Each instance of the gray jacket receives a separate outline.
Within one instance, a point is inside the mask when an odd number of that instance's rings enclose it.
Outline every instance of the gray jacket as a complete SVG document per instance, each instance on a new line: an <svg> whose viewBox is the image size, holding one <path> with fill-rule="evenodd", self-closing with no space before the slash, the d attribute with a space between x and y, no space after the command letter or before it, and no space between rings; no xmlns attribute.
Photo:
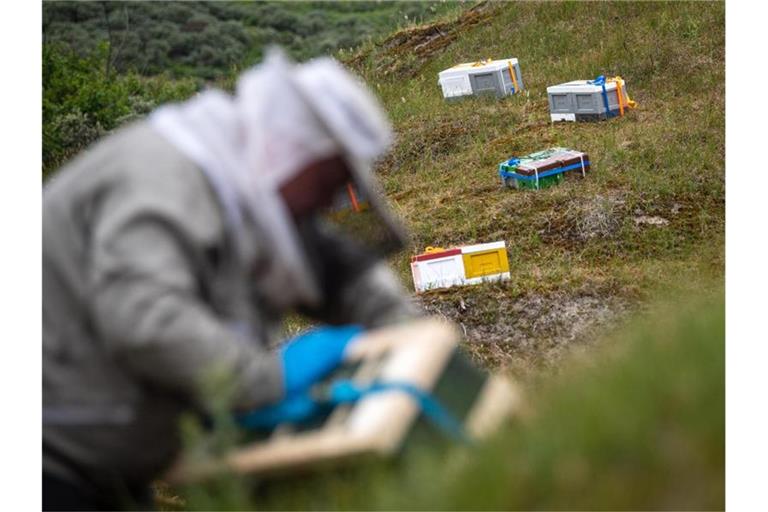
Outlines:
<svg viewBox="0 0 768 512"><path fill-rule="evenodd" d="M255 264L246 268L233 259L233 243L217 200L202 171L142 121L125 128L102 141L61 170L43 190L43 468L67 479L96 479L115 476L130 482L146 482L158 475L174 458L180 446L177 426L180 413L202 405L202 380L211 369L224 370L234 377L237 387L234 406L251 407L279 399L283 394L281 366L275 354L267 349L279 338L283 315L258 288L258 259L274 257L262 243L257 228L247 230L258 253ZM338 261L334 267L340 285L327 295L322 311L314 311L319 320L374 326L412 316L415 310L392 273L381 263L346 277Z"/></svg>

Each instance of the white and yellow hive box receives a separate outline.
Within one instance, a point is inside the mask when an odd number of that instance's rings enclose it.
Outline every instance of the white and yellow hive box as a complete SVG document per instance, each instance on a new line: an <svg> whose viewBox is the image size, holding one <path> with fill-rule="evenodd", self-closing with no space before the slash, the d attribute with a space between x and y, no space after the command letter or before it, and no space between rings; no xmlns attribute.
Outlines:
<svg viewBox="0 0 768 512"><path fill-rule="evenodd" d="M419 292L455 286L479 284L484 282L505 280L510 278L509 265L506 248L504 241L471 245L448 249L431 247L427 247L424 253L411 257L411 268L415 290Z"/></svg>
<svg viewBox="0 0 768 512"><path fill-rule="evenodd" d="M629 97L624 79L619 76L609 78L601 75L592 80L578 80L547 87L547 92L551 118L551 122L568 121L574 122L581 121L593 121L604 120L618 116L624 116L628 110L636 108L637 103Z"/></svg>
<svg viewBox="0 0 768 512"><path fill-rule="evenodd" d="M459 64L438 73L438 81L445 99L455 99L465 96L485 94L494 94L497 98L511 95L524 90L524 86L521 72L517 57L497 60L488 59L484 61Z"/></svg>

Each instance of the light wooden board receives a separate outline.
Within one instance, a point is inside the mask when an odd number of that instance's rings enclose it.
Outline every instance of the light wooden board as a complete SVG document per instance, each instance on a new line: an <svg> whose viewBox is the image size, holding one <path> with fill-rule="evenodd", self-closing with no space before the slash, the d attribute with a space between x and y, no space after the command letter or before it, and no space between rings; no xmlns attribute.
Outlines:
<svg viewBox="0 0 768 512"><path fill-rule="evenodd" d="M289 426L280 427L266 440L239 447L222 459L193 464L182 459L167 475L168 481L178 483L202 480L223 470L256 475L294 472L323 467L367 456L392 456L400 449L420 414L419 406L411 396L401 391L394 390L367 395L353 405L338 407L319 429L311 431L296 432ZM349 346L344 361L357 366L352 379L362 386L375 380L381 382L408 382L424 390L431 391L443 374L457 347L459 336L457 329L450 323L433 318L369 332ZM509 378L493 376L485 381L465 418L465 428L469 435L478 438L488 435L517 410L520 402L519 390Z"/></svg>

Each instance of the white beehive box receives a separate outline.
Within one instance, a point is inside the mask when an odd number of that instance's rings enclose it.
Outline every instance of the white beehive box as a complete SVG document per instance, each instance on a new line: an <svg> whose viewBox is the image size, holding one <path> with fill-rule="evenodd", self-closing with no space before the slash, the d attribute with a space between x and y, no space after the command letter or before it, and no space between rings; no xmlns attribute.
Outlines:
<svg viewBox="0 0 768 512"><path fill-rule="evenodd" d="M445 288L462 284L465 278L461 249L451 249L444 251L427 253L412 257L411 268L414 281L414 286L417 292L422 292L430 289Z"/></svg>
<svg viewBox="0 0 768 512"><path fill-rule="evenodd" d="M605 95L603 91L603 86L588 80L577 80L553 86L547 87L547 93L551 117L551 121L586 121L603 120L619 114L623 115L623 111L634 107L634 102L630 100L623 80L621 80L621 101L619 97L618 88L619 82L610 80L605 81Z"/></svg>
<svg viewBox="0 0 768 512"><path fill-rule="evenodd" d="M499 97L516 93L524 89L523 81L518 59L514 58L496 60L490 60L471 63L463 63L442 71L438 74L438 83L441 87L444 99L452 99L472 95L492 93Z"/></svg>
<svg viewBox="0 0 768 512"><path fill-rule="evenodd" d="M461 285L471 285L491 281L510 279L509 265L504 241L495 242L479 244L450 249L441 249L427 248L427 252L411 257L411 267L415 290L418 292Z"/></svg>

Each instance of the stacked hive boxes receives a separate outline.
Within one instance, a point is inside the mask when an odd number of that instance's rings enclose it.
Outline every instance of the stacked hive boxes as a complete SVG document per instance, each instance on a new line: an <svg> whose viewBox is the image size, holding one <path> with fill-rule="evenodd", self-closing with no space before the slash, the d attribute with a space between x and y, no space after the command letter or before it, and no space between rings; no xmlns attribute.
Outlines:
<svg viewBox="0 0 768 512"><path fill-rule="evenodd" d="M604 120L617 115L624 115L625 110L636 107L635 102L630 99L627 93L624 80L620 77L606 79L602 75L593 80L578 80L548 87L547 89L551 121L587 121Z"/></svg>
<svg viewBox="0 0 768 512"><path fill-rule="evenodd" d="M489 243L479 244L450 249L434 248L428 247L424 253L411 257L411 269L416 291L421 292L433 289L464 285L478 284L482 282L504 280L510 278L505 242L500 241Z"/></svg>
<svg viewBox="0 0 768 512"><path fill-rule="evenodd" d="M490 60L460 64L440 72L438 82L442 89L443 97L447 99L453 99L469 95L492 94L501 97L513 94L524 89L523 80L518 61L515 57L510 59Z"/></svg>
<svg viewBox="0 0 768 512"><path fill-rule="evenodd" d="M557 147L519 157L513 157L499 164L499 175L504 185L514 188L524 188L535 189L546 188L560 182L563 178L564 173L571 171L579 172L583 177L590 168L589 156L585 153L565 148Z"/></svg>

